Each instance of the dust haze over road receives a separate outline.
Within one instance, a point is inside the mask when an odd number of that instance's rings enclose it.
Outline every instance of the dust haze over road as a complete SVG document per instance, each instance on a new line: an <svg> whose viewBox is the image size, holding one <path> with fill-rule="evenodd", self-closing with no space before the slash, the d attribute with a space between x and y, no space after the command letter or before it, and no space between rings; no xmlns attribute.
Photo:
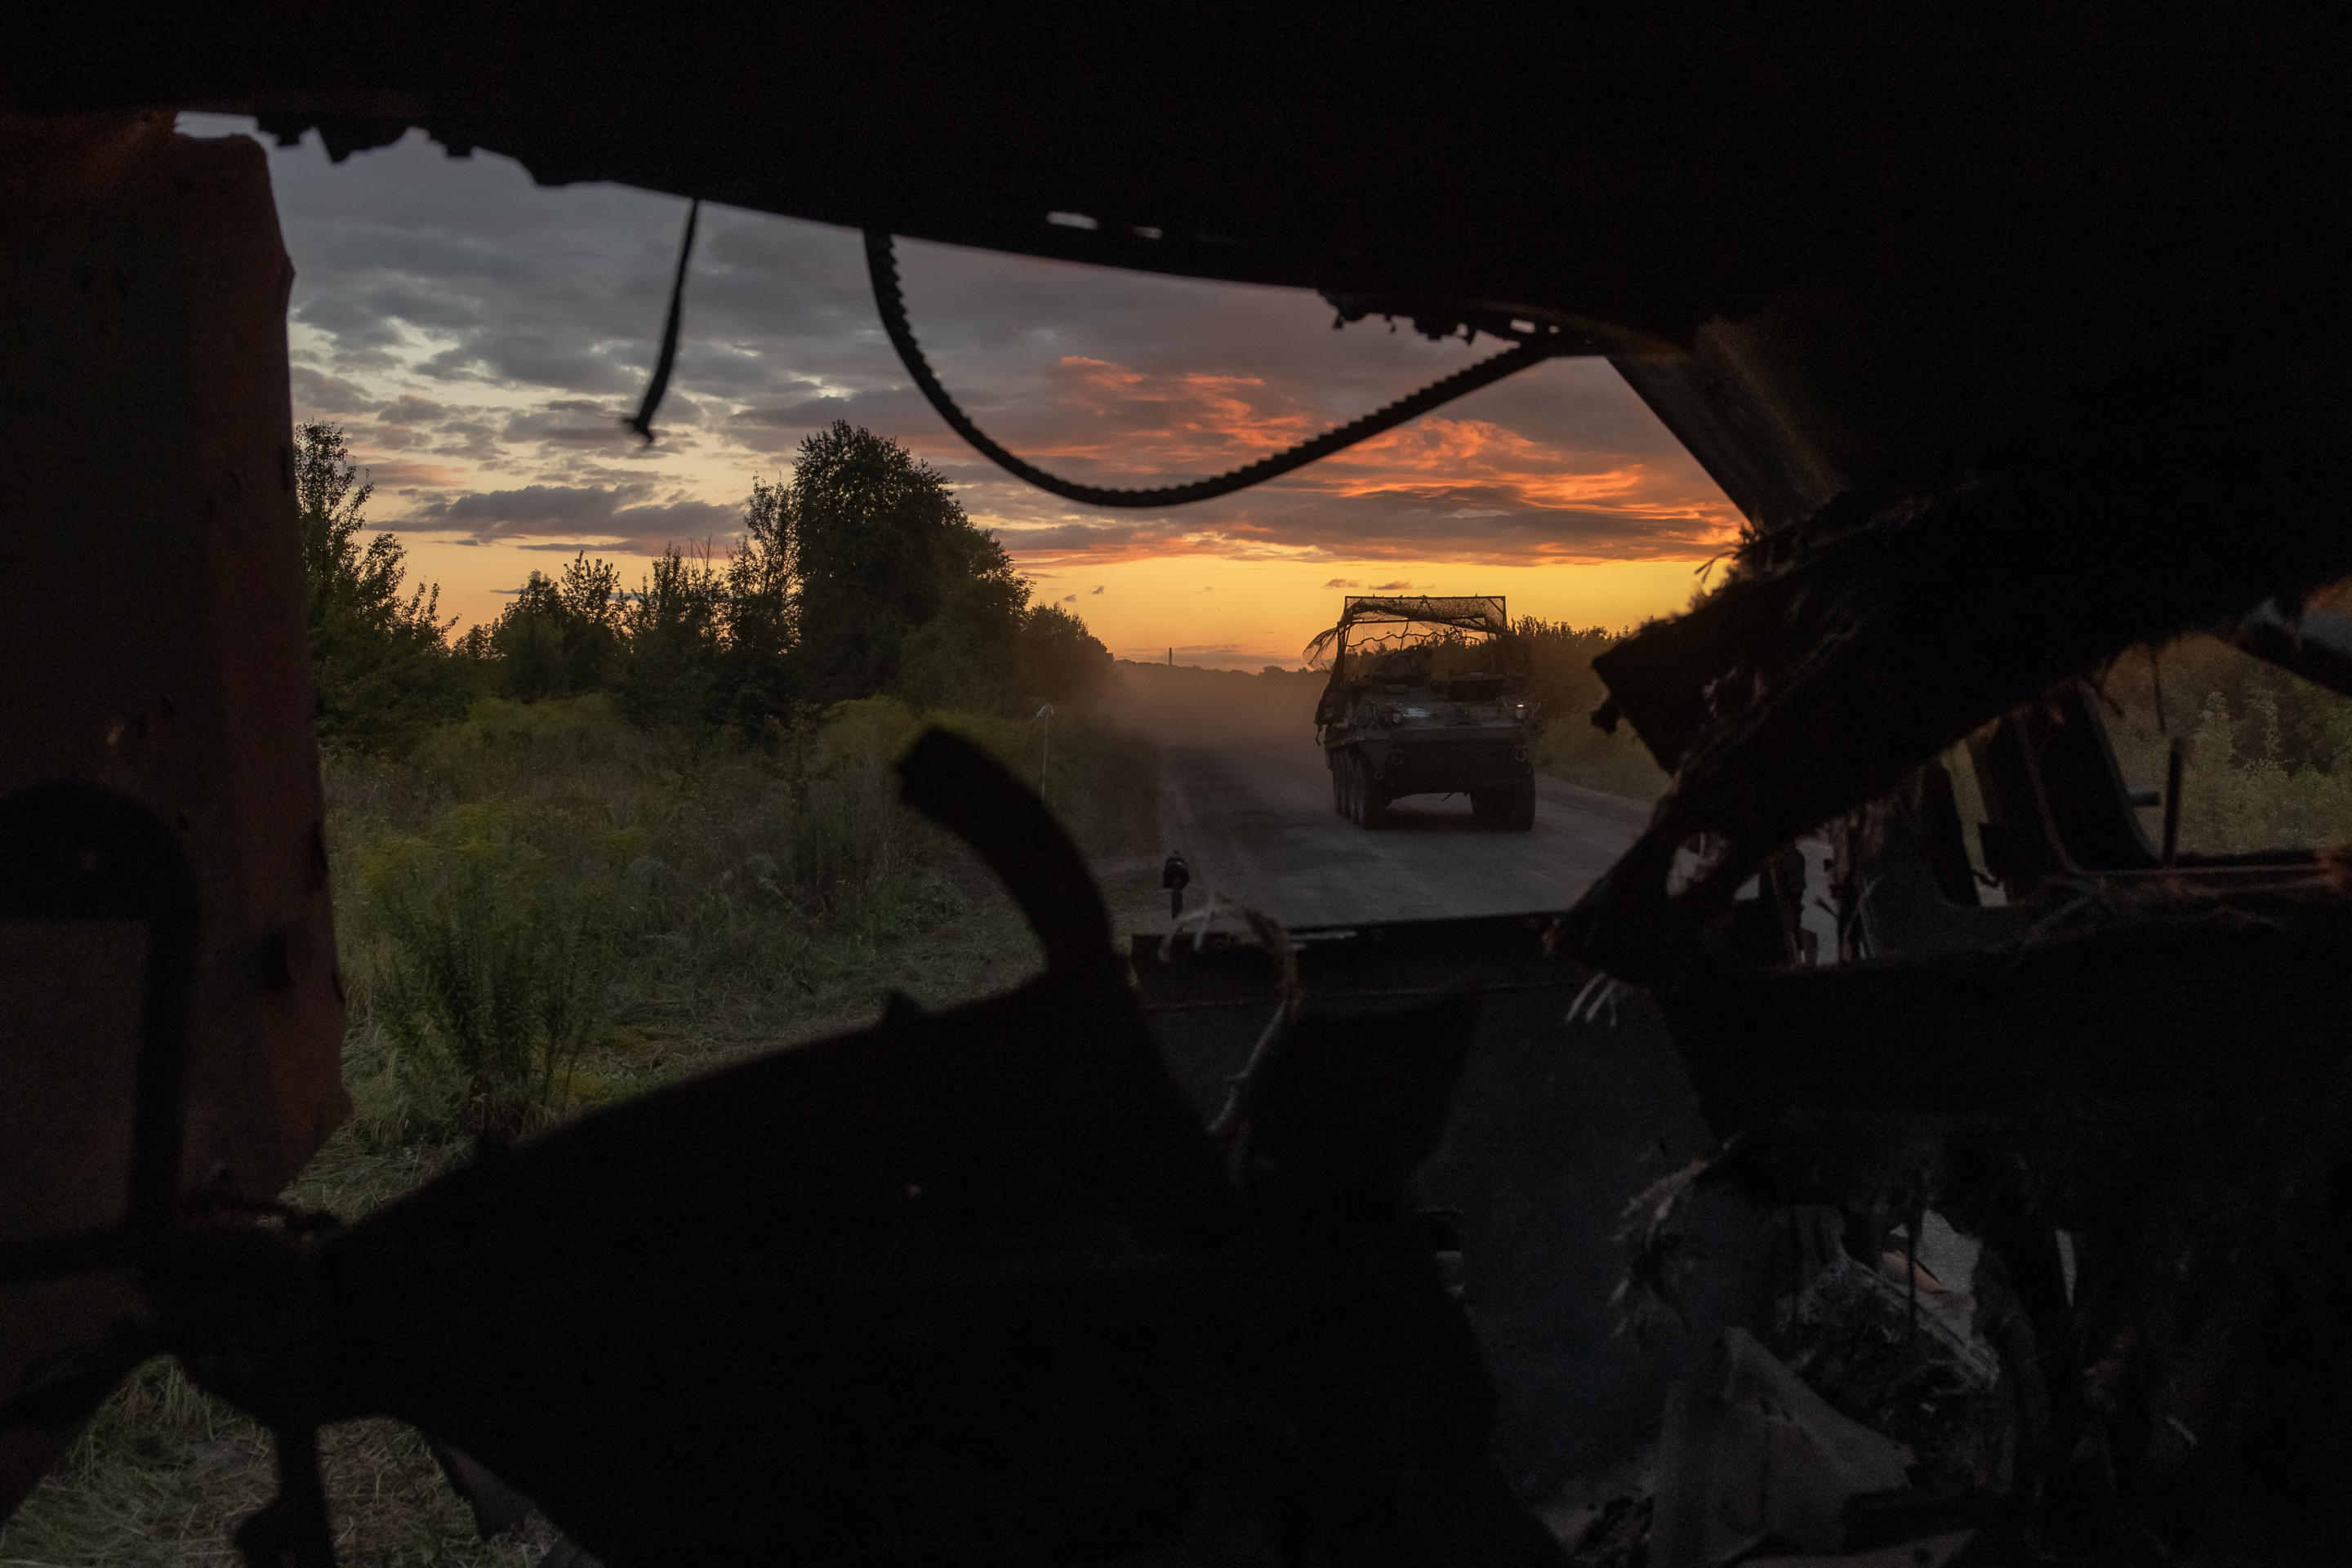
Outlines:
<svg viewBox="0 0 2352 1568"><path fill-rule="evenodd" d="M1336 815L1327 765L1314 736L1312 711L1324 678L1307 672L1242 673L1121 665L1120 688L1108 716L1160 743L1160 826L1164 848L1183 853L1193 873L1187 908L1198 908L1209 891L1261 909L1291 927L1529 912L1566 908L1631 843L1650 817L1651 805L1546 778L1538 780L1537 826L1528 834L1488 829L1474 822L1467 797L1412 796L1390 807L1388 826L1369 831Z"/></svg>

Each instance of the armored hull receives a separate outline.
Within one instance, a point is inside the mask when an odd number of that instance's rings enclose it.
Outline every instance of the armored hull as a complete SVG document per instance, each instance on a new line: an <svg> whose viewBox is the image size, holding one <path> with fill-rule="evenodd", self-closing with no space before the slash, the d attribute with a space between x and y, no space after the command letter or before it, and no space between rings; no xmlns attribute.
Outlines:
<svg viewBox="0 0 2352 1568"><path fill-rule="evenodd" d="M1324 749L1333 775L1335 810L1368 826L1379 826L1389 803L1408 795L1467 794L1480 820L1490 826L1524 831L1533 826L1532 731L1526 705L1494 679L1479 678L1475 690L1387 686L1357 693L1342 717L1324 726Z"/></svg>

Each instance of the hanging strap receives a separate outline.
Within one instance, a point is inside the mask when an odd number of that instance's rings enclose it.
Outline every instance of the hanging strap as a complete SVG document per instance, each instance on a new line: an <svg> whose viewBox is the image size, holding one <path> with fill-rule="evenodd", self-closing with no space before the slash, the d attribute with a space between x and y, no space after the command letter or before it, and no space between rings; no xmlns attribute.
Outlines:
<svg viewBox="0 0 2352 1568"><path fill-rule="evenodd" d="M636 433L649 446L656 438L650 423L666 394L676 358L681 325L683 292L695 238L700 200L697 197L690 204L668 305L664 331L654 372L636 415L622 420L625 427Z"/></svg>

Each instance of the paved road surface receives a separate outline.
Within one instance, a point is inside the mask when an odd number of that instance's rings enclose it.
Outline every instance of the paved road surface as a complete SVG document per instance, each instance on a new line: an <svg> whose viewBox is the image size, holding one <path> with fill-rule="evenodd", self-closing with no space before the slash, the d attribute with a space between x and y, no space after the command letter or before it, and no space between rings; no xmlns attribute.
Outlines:
<svg viewBox="0 0 2352 1568"><path fill-rule="evenodd" d="M1529 833L1496 831L1475 824L1466 797L1413 796L1392 806L1383 829L1369 831L1339 816L1332 808L1329 776L1318 747L1304 738L1240 742L1228 750L1170 745L1161 752L1160 826L1165 844L1184 853L1194 875L1188 910L1210 889L1263 910L1291 926L1528 912L1566 908L1624 849L1648 820L1650 805L1549 779L1539 779L1536 827Z"/></svg>
<svg viewBox="0 0 2352 1568"><path fill-rule="evenodd" d="M1500 1407L1491 1447L1523 1496L1543 1493L1577 1469L1630 1454L1656 1426L1670 1380L1687 1375L1682 1346L1709 1344L1736 1301L1727 1291L1684 1295L1689 1338L1660 1334L1644 1345L1612 1339L1622 1255L1613 1238L1630 1198L1710 1146L1706 1128L1657 1013L1638 991L1574 1024L1566 1017L1572 980L1552 988L1513 987L1486 996L1442 1141L1418 1177L1419 1202L1459 1213L1464 1277ZM1294 929L1381 921L1528 913L1567 907L1647 824L1649 805L1549 780L1538 781L1537 826L1527 834L1480 828L1462 798L1412 797L1393 809L1391 826L1368 832L1332 812L1328 772L1310 739L1209 748L1162 745L1160 816L1165 840L1187 852L1197 889L1212 889L1265 910ZM1153 1015L1153 1029L1204 1110L1247 1057L1274 1006L1270 994L1254 1005L1171 1006ZM1734 1279L1745 1237L1707 1218L1706 1247ZM1166 908L1137 900L1135 931L1166 930Z"/></svg>

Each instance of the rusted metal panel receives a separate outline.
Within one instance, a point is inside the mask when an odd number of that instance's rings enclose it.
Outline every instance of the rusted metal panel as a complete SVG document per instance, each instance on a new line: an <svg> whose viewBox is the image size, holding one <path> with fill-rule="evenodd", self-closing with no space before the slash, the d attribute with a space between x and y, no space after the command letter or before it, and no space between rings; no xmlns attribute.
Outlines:
<svg viewBox="0 0 2352 1568"><path fill-rule="evenodd" d="M222 1180L252 1195L276 1193L349 1110L339 1076L342 1024L308 676L291 452L284 311L290 279L261 149L246 140L198 141L173 134L168 115L0 123L0 795L60 778L103 784L134 796L172 829L196 873L202 895L184 1182ZM19 1237L120 1218L131 1124L127 1059L136 1042L135 962L107 932L19 919L0 934L0 1115L16 1149L0 1168L0 1234ZM40 1354L96 1338L122 1306L121 1287L98 1280L0 1291L0 1385ZM60 1435L37 1433L0 1451L0 1502L28 1486Z"/></svg>

